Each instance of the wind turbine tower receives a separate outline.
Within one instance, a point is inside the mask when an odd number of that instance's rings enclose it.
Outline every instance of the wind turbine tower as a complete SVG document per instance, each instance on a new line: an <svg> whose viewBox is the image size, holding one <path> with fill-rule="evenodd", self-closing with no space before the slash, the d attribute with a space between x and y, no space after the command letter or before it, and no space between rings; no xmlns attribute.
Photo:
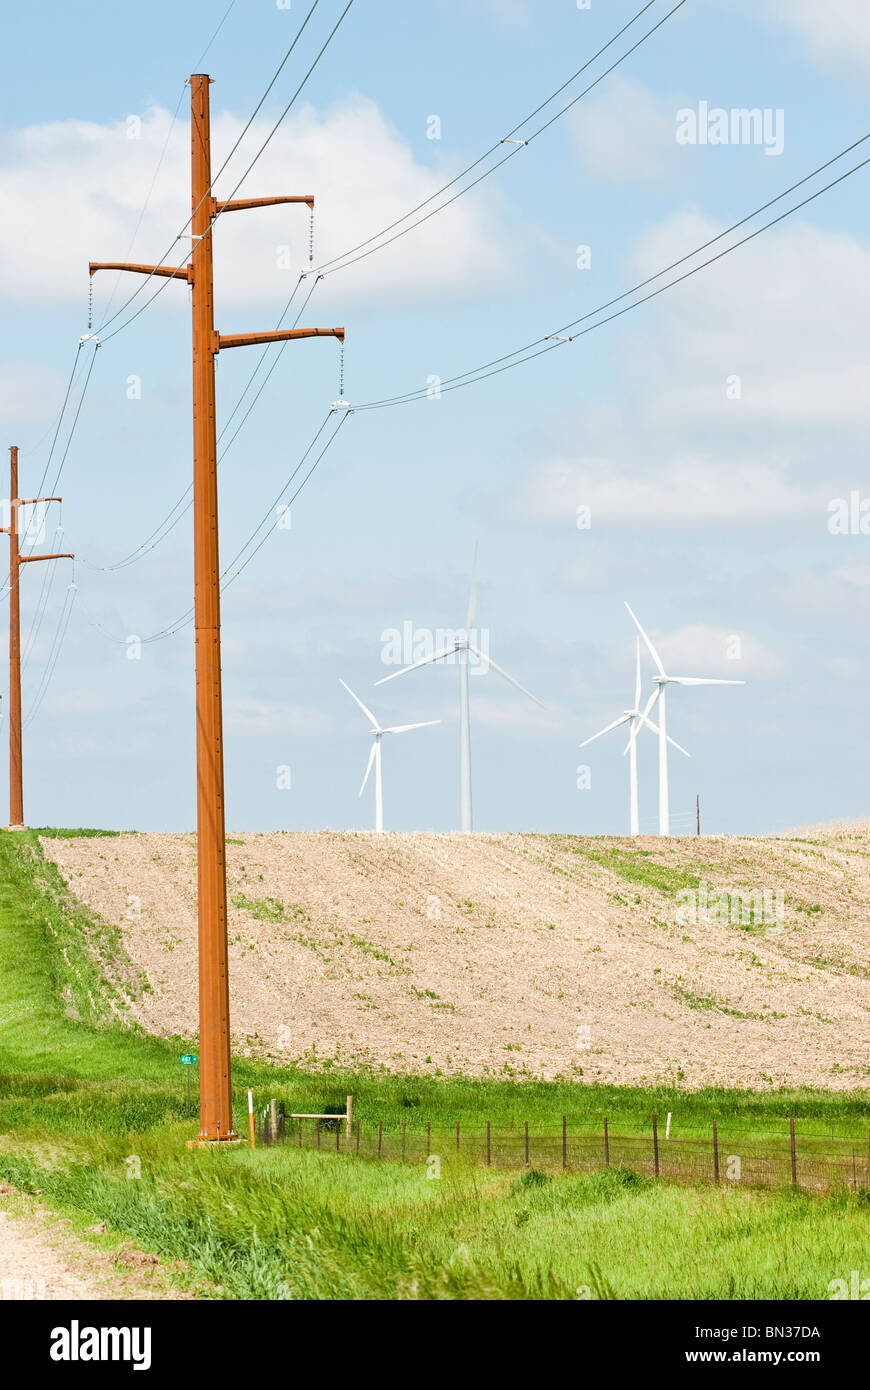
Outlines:
<svg viewBox="0 0 870 1390"><path fill-rule="evenodd" d="M669 684L692 686L723 685L744 685L744 681L738 680L677 676L667 674L658 653L631 608L626 601L625 606L649 651L657 668L657 673L653 678L656 688L649 698L642 714L649 715L654 707L658 704L659 760L659 835L670 836L669 794L667 750L668 739L666 718L667 688Z"/></svg>
<svg viewBox="0 0 870 1390"><path fill-rule="evenodd" d="M368 762L359 794L362 798L373 764L375 771L376 834L383 834L383 805L381 743L384 734L396 734L440 723L440 720L429 721L399 726L381 727L371 711L340 677L340 682L361 709L370 722L373 739Z"/></svg>
<svg viewBox="0 0 870 1390"><path fill-rule="evenodd" d="M483 665L484 671L491 669L541 707L543 703L497 664L488 654L484 654L472 640L473 626L476 613L477 595L477 570L478 548L475 544L473 570L464 630L445 646L376 682L379 685L420 667L457 656L460 675L460 778L461 824L462 831L468 833L473 829L472 807L470 728L469 656L473 654Z"/></svg>

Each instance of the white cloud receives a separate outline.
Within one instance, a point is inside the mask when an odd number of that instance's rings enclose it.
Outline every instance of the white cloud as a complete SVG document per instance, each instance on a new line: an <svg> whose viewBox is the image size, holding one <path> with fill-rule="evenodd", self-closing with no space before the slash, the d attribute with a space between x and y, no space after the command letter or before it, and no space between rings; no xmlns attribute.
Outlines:
<svg viewBox="0 0 870 1390"><path fill-rule="evenodd" d="M805 39L814 55L825 63L844 60L848 63L870 63L870 7L865 0L797 0L767 0L770 16L798 31Z"/></svg>
<svg viewBox="0 0 870 1390"><path fill-rule="evenodd" d="M635 459L617 461L611 457L582 457L576 460L560 459L541 463L525 481L508 504L509 516L532 523L573 522L579 505L591 508L591 532L600 522L637 527L652 525L690 529L714 521L745 525L824 509L825 488L817 496L791 482L785 472L760 460L729 461L727 465L702 455L686 455L639 471Z"/></svg>
<svg viewBox="0 0 870 1390"><path fill-rule="evenodd" d="M611 80L598 97L576 109L570 121L576 150L583 166L592 175L602 180L617 183L661 183L662 179L674 171L674 155L679 153L675 138L676 106L656 94L639 82L617 77Z"/></svg>
<svg viewBox="0 0 870 1390"><path fill-rule="evenodd" d="M870 250L854 237L804 224L769 233L634 316L632 330L619 334L621 407L593 407L551 428L552 443L503 507L510 518L534 524L573 524L580 506L591 508L592 535L599 523L679 528L692 540L706 523L728 528L816 515L823 527L829 497L858 484L870 406L866 385L870 363L864 327L870 315ZM717 227L691 210L652 227L638 242L634 274L645 275L714 235ZM582 343L567 350L584 354ZM608 328L599 341L606 349Z"/></svg>
<svg viewBox="0 0 870 1390"><path fill-rule="evenodd" d="M524 28L529 24L531 16L527 0L464 0L465 8L470 4L473 8L483 12L491 17L499 27L507 29L519 29Z"/></svg>
<svg viewBox="0 0 870 1390"><path fill-rule="evenodd" d="M0 364L0 414L6 423L12 425L46 419L57 411L59 402L63 399L65 384L62 374L51 369L24 362L11 361Z"/></svg>
<svg viewBox="0 0 870 1390"><path fill-rule="evenodd" d="M866 390L869 361L864 326L870 313L870 249L853 236L801 223L774 230L703 270L657 301L663 319L650 334L643 319L629 344L635 369L644 373L649 412L657 423L695 420L710 428L740 421L786 429L811 425L866 427L870 422L870 399ZM693 209L669 217L644 234L638 244L635 263L639 275L647 276L716 235L722 228ZM731 243L727 238L673 272L679 275ZM725 386L732 375L740 378L740 401L729 399ZM857 182L851 186L856 200L866 196L866 188ZM672 278L665 275L652 289Z"/></svg>
<svg viewBox="0 0 870 1390"><path fill-rule="evenodd" d="M257 736L288 735L294 737L321 737L334 733L336 726L334 720L318 708L294 705L278 701L238 698L227 702L225 709L227 729L230 733L244 737Z"/></svg>
<svg viewBox="0 0 870 1390"><path fill-rule="evenodd" d="M138 138L129 139L127 119L103 125L68 120L7 132L0 141L0 203L27 208L27 233L23 236L20 219L6 218L0 223L0 291L7 302L85 302L89 260L152 262L163 254L187 218L189 206L189 133L184 123L175 124L160 173L132 249L130 244L170 123L169 113L154 107L143 115ZM412 152L369 100L357 96L321 114L309 107L286 119L236 196L254 197L286 193L315 194L315 258L320 264L362 241L435 192L444 177L416 163ZM396 293L418 300L488 288L508 274L511 238L493 209L500 203L498 191L471 195L381 253L334 278L339 303ZM215 228L216 307L244 300L282 304L307 261L309 224L305 205L225 214ZM218 196L227 196L272 127L270 120L257 120L215 188ZM217 170L243 126L235 116L217 111L212 120L213 165ZM97 310L105 303L115 280L107 274L96 284ZM139 281L125 275L114 302L121 303ZM179 264L190 242L177 244L165 262ZM290 245L289 269L279 268L279 248ZM165 293L184 296L184 287L164 280Z"/></svg>
<svg viewBox="0 0 870 1390"><path fill-rule="evenodd" d="M740 680L781 677L785 668L782 658L752 634L745 634L703 624L686 625L672 634L661 634L649 627L643 613L638 612L638 617L653 641L667 671L674 674Z"/></svg>

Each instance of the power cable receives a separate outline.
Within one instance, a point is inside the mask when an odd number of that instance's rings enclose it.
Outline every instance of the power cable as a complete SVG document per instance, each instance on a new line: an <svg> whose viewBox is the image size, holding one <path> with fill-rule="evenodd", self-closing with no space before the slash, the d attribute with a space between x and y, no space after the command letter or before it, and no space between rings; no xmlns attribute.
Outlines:
<svg viewBox="0 0 870 1390"><path fill-rule="evenodd" d="M428 199L418 205L418 209L423 207L481 163L503 143L513 143L515 148L446 201L400 231L383 241L379 240L383 232L376 234L367 240L379 242L356 256L349 252L333 259L341 263L326 262L334 267L329 270L319 267L321 273L330 275L360 261L391 244L444 210L478 185L515 156L580 101L658 30L665 22L685 4L686 0L679 1L645 34L581 92L524 140L517 142L510 141L510 137L504 137L484 155ZM619 37L650 6L646 6L621 30L561 88L536 109L540 111ZM413 212L394 222L388 230L412 216ZM530 115L513 130L519 129L530 120ZM360 246L369 244L363 241Z"/></svg>
<svg viewBox="0 0 870 1390"><path fill-rule="evenodd" d="M729 254L805 206L870 163L870 159L862 161L835 179L743 238L654 291L570 337L565 336L569 330L601 313L697 255L758 215L870 138L868 133L793 185L717 235L641 282L558 329L500 357L442 381L439 388L442 393L481 380L555 349L609 322L655 297ZM358 411L382 408L428 397L428 387L362 404L356 407Z"/></svg>

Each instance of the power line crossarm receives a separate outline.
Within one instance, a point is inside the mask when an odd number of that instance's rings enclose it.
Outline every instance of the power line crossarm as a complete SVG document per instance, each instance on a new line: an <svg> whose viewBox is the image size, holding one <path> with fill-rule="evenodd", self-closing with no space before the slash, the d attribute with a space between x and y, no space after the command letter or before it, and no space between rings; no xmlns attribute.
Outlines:
<svg viewBox="0 0 870 1390"><path fill-rule="evenodd" d="M281 204L293 204L304 203L313 211L315 204L314 195L285 195L287 196L263 197L247 199L233 199L223 203L215 197L211 198L211 217L216 217L224 212L254 209Z"/></svg>
<svg viewBox="0 0 870 1390"><path fill-rule="evenodd" d="M156 266L116 262L95 263L91 262L89 266L89 274L92 278L98 270L114 270L118 271L140 273L151 276L182 279L192 283L192 268L190 264L182 266Z"/></svg>
<svg viewBox="0 0 870 1390"><path fill-rule="evenodd" d="M321 328L291 329L245 334L221 334L216 332L213 351L217 352L222 349L316 337L334 337L343 343L345 335L344 327L335 328Z"/></svg>

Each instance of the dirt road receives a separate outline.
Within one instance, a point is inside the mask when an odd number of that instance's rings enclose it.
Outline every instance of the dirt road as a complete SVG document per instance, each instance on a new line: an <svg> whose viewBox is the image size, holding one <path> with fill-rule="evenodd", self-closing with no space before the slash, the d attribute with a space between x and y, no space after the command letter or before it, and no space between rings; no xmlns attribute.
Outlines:
<svg viewBox="0 0 870 1390"><path fill-rule="evenodd" d="M87 1243L72 1232L70 1222L58 1217L32 1199L22 1196L4 1184L0 1193L0 1301L176 1299L190 1296L173 1289L163 1268L155 1257L128 1247L119 1251L101 1249Z"/></svg>

